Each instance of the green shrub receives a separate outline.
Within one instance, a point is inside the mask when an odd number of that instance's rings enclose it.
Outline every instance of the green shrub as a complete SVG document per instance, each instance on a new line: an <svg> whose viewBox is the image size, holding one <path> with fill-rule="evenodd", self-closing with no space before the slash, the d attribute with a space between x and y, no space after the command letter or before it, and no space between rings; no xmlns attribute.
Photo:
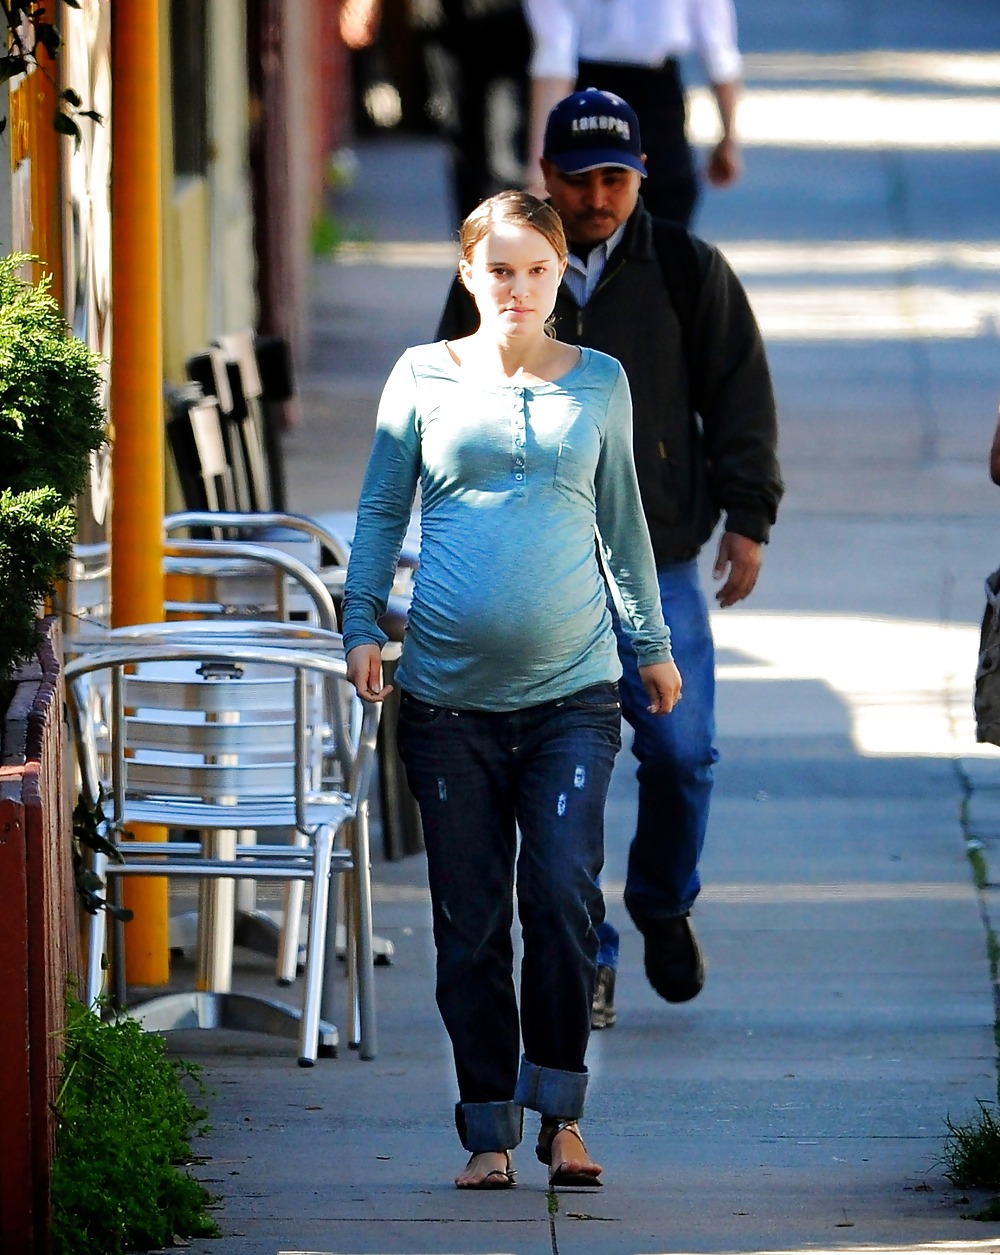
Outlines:
<svg viewBox="0 0 1000 1255"><path fill-rule="evenodd" d="M187 1091L193 1085L197 1096L204 1092L196 1066L168 1058L162 1037L144 1032L137 1021L126 1018L108 1023L70 997L60 1092L55 1105L57 1118L57 1150L53 1173L53 1255L119 1255L124 1251L156 1249L173 1245L175 1236L218 1237L219 1229L206 1210L212 1196L179 1165L192 1162L191 1136L205 1131L206 1112L193 1105Z"/></svg>
<svg viewBox="0 0 1000 1255"><path fill-rule="evenodd" d="M101 359L79 340L72 337L45 280L36 287L20 278L19 271L30 259L20 253L0 258L0 608L0 681L33 654L37 640L34 623L36 608L60 574L70 553L74 529L73 500L85 483L90 455L105 440L104 381Z"/></svg>
<svg viewBox="0 0 1000 1255"><path fill-rule="evenodd" d="M65 499L73 499L85 482L89 453L103 443L106 422L102 401L104 381L100 358L70 332L44 278L36 287L19 277L19 271L30 259L19 253L0 259L0 487L18 491L51 486Z"/></svg>
<svg viewBox="0 0 1000 1255"><path fill-rule="evenodd" d="M75 531L75 516L72 506L64 503L54 488L42 488L20 493L0 489L0 605L4 610L0 632L0 655L10 660L9 670L30 658L37 647L37 606L50 590L54 577L64 566L70 555ZM0 663L0 677L5 673Z"/></svg>

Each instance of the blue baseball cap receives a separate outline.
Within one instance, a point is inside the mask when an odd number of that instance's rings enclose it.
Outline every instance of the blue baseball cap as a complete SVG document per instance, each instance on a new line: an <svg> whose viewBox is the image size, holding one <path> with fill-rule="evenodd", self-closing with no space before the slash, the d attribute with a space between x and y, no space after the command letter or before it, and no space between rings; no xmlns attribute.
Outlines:
<svg viewBox="0 0 1000 1255"><path fill-rule="evenodd" d="M611 93L594 88L588 88L574 93L557 103L549 114L544 137L543 156L565 174L575 174L606 166L631 169L645 177L639 126L636 114L626 101Z"/></svg>

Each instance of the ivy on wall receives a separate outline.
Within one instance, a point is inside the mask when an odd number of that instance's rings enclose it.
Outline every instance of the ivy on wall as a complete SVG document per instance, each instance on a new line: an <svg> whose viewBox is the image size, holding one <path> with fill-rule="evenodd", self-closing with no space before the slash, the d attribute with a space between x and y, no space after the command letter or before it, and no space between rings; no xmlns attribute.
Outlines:
<svg viewBox="0 0 1000 1255"><path fill-rule="evenodd" d="M0 0L0 8L6 27L6 37L0 57L0 87L13 78L34 69L46 75L57 87L57 104L52 121L55 130L74 139L75 144L80 144L81 135L77 119L83 117L99 123L104 119L98 112L83 109L81 97L70 87L59 89L52 72L62 43L57 24L53 20L44 0ZM61 0L70 8L80 9L79 0ZM0 116L0 135L5 130L8 118Z"/></svg>

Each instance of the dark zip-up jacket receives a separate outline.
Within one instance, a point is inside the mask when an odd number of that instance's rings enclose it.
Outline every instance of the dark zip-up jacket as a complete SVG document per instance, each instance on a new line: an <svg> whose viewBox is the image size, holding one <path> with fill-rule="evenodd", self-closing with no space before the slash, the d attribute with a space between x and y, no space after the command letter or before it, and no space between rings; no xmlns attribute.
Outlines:
<svg viewBox="0 0 1000 1255"><path fill-rule="evenodd" d="M640 201L586 306L579 308L565 282L560 288L554 313L556 335L563 342L587 345L619 358L625 369L633 399L633 446L643 506L658 566L693 558L711 535L723 512L726 530L766 543L783 490L776 454L777 430L773 391L762 339L742 284L718 249L673 225L653 220ZM438 329L438 338L455 339L475 331L479 317L471 298L456 278ZM685 246L692 261L671 269L671 284L685 283L685 290L672 298L658 248Z"/></svg>

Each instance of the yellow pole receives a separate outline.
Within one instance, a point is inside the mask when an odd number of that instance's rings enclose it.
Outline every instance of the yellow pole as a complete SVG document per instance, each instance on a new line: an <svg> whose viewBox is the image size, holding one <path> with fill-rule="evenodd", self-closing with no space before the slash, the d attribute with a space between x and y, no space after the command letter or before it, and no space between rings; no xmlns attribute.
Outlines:
<svg viewBox="0 0 1000 1255"><path fill-rule="evenodd" d="M162 620L163 616L162 556L165 464L162 401L161 247L159 33L157 0L114 0L111 6L112 56L112 288L113 344L111 368L111 411L114 434L112 465L112 597L114 626ZM127 973L130 984L164 985L169 977L168 903L166 878L125 877L125 903L135 914L125 929ZM147 827L134 833L138 839L164 840L164 829Z"/></svg>

